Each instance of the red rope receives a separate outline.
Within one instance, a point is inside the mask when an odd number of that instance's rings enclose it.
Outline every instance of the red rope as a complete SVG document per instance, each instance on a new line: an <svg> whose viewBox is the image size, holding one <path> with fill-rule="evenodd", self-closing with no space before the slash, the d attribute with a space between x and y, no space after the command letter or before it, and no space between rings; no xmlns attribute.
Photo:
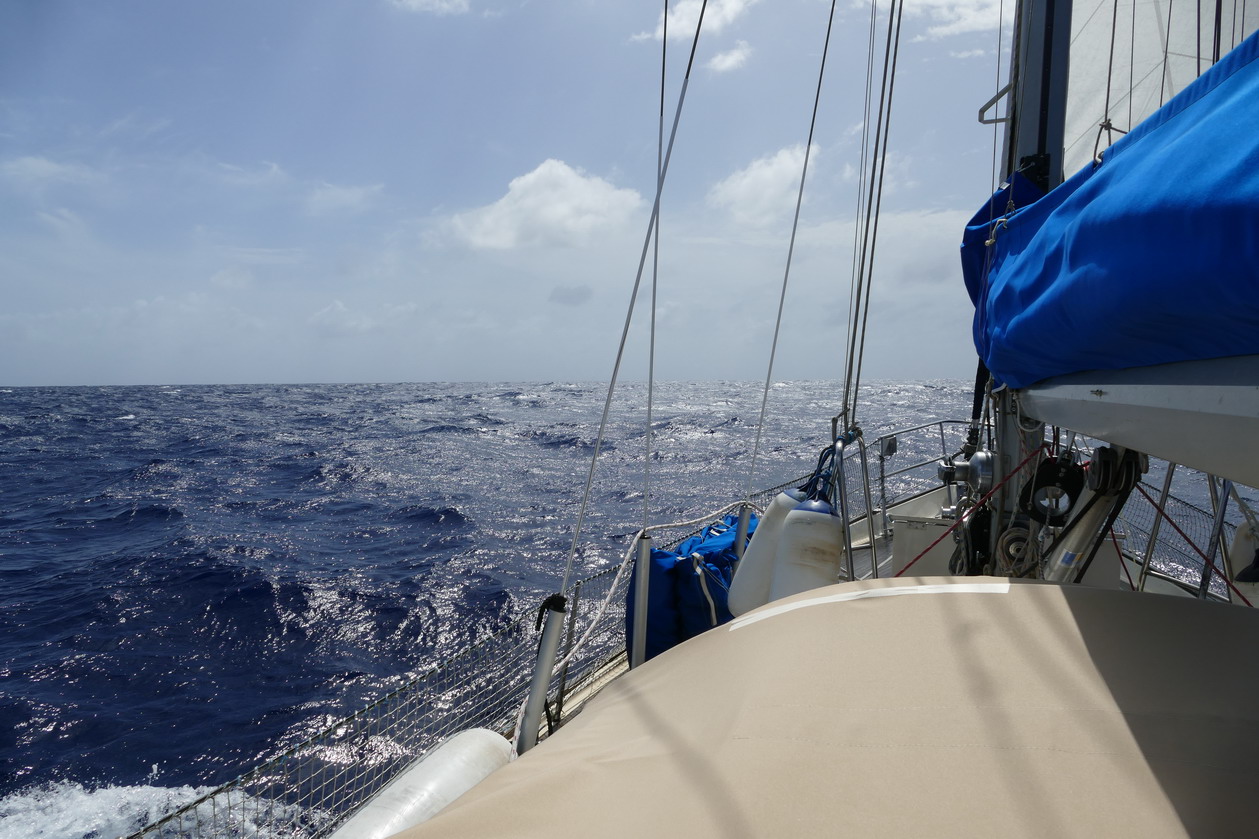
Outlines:
<svg viewBox="0 0 1259 839"><path fill-rule="evenodd" d="M1253 607L1252 603L1239 591L1227 575L1223 574L1219 569L1195 543L1186 535L1165 510L1161 509L1151 496L1138 484L1136 488L1152 505L1156 511L1184 540L1202 559L1205 564L1209 564L1215 573L1226 582L1230 590L1249 607ZM1152 551L1147 548L1145 561L1149 562Z"/></svg>
<svg viewBox="0 0 1259 839"><path fill-rule="evenodd" d="M1016 475L1036 456L1047 449L1044 445L1034 449L1028 456L972 507L961 516L934 541L903 568L892 576L900 577L928 553L947 536L967 520L969 516L979 509L983 507L987 500L1007 483Z"/></svg>

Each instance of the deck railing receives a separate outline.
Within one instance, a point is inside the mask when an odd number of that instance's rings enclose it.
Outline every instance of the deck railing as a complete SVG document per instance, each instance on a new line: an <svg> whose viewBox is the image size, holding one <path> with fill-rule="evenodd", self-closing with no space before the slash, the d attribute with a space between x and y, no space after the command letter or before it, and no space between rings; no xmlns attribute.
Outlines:
<svg viewBox="0 0 1259 839"><path fill-rule="evenodd" d="M537 651L536 613L530 611L483 640L250 771L130 835L128 839L226 839L233 837L316 839L327 836L392 779L444 739L467 728L484 727L509 735L527 688ZM936 462L959 451L970 423L944 420L866 440L857 439L844 452L848 515L874 526L878 511L939 486ZM574 584L567 592L570 611L561 653L584 634L605 600L609 601L587 643L551 683L551 722L561 726L593 692L592 685L622 667L625 654L625 592L631 575L614 566ZM1120 521L1126 554L1150 563L1150 574L1190 588L1200 577L1213 517L1207 511L1173 498L1165 509L1177 526L1161 528L1153 550L1148 544L1156 512L1154 506L1135 493ZM752 502L762 508L783 488L804 483L807 475L753 495ZM698 531L688 528L656 534L657 543L671 547ZM1211 596L1227 598L1226 583L1216 575Z"/></svg>

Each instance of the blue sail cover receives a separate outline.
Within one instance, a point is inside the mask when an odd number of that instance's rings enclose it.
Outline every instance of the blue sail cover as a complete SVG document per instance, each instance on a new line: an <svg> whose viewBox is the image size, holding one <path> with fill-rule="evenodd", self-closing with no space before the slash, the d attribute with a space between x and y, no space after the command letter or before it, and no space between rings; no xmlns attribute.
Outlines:
<svg viewBox="0 0 1259 839"><path fill-rule="evenodd" d="M1004 216L1012 195L1003 192L985 204L970 224L963 248L963 268L975 307L974 338L978 352L997 381L1018 389L1061 374L1259 353L1259 60L1259 36L1250 37L1167 104L1107 150L1102 165L1086 167L1049 194ZM984 251L996 214L995 244ZM1026 187L1016 184L1017 198L1027 198Z"/></svg>
<svg viewBox="0 0 1259 839"><path fill-rule="evenodd" d="M708 526L699 534L684 541L671 550L651 549L648 585L648 616L645 634L645 659L649 659L715 626L733 620L728 608L728 589L733 577L738 515L727 515L721 521ZM635 573L627 590L625 625L628 650L633 648L637 577ZM748 537L755 533L758 517L754 513L749 521Z"/></svg>

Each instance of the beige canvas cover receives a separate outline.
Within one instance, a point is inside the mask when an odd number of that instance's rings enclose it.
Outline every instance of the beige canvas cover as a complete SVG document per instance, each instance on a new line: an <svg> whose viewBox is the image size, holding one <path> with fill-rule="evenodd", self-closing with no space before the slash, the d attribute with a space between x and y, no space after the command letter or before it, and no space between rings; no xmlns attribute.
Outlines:
<svg viewBox="0 0 1259 839"><path fill-rule="evenodd" d="M400 834L405 837L574 836L607 837L716 837L1239 836L1258 836L1256 783L1259 779L1259 616L1251 609L1166 596L990 578L918 578L841 584L770 604L658 657L612 684L569 725L465 795L430 822Z"/></svg>

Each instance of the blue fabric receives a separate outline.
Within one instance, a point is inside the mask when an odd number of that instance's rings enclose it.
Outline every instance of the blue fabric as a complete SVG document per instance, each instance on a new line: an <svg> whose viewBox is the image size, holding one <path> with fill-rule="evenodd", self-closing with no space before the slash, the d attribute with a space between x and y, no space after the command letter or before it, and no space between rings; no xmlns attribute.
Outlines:
<svg viewBox="0 0 1259 839"><path fill-rule="evenodd" d="M712 614L715 606L718 626L732 619L727 603L729 586L733 576L733 565L736 560L734 549L738 517L730 515L669 551L652 549L648 586L648 619L646 629L645 657L649 659L680 643L713 627ZM632 649L637 576L633 576L628 590L626 604L626 645ZM750 521L748 535L754 534L758 518L753 514Z"/></svg>
<svg viewBox="0 0 1259 839"><path fill-rule="evenodd" d="M967 224L963 236L961 255L964 282L973 304L977 305L981 295L984 278L985 264L989 251L986 243L991 234L991 227L994 220L1008 215L1020 208L1030 205L1044 196L1045 192L1017 171L998 191L994 193Z"/></svg>
<svg viewBox="0 0 1259 839"><path fill-rule="evenodd" d="M962 253L973 300L978 289L973 335L978 352L997 381L1017 388L1068 373L1259 353L1259 61L1259 37L1256 33L1107 151L1101 166L1088 166L1043 198L999 221L986 277L971 285L986 260L970 230ZM984 232L988 201L973 221Z"/></svg>

